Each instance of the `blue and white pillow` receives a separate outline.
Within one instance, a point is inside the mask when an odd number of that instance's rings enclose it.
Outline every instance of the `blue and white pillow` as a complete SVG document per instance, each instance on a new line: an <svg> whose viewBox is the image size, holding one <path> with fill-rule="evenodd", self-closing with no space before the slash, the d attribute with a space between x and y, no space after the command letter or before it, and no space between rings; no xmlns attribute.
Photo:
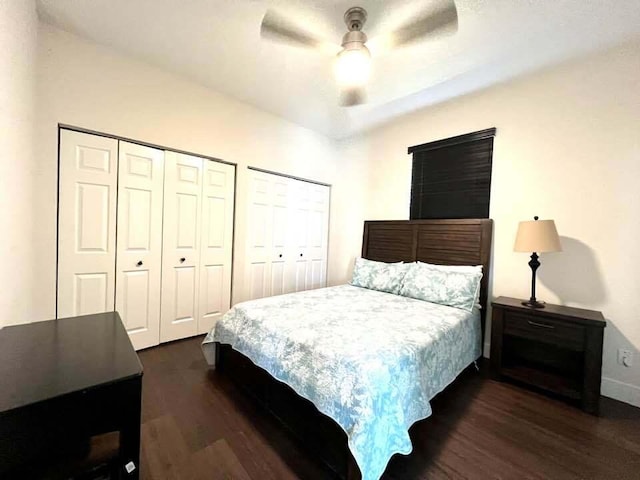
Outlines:
<svg viewBox="0 0 640 480"><path fill-rule="evenodd" d="M352 279L350 284L355 286L389 293L398 294L402 287L404 277L410 265L400 262L398 263L389 263L373 261L361 258L357 258L355 264Z"/></svg>
<svg viewBox="0 0 640 480"><path fill-rule="evenodd" d="M418 299L430 302L462 309L470 312L478 302L482 272L482 266L451 266L433 265L419 262L411 265L404 277L400 295Z"/></svg>
<svg viewBox="0 0 640 480"><path fill-rule="evenodd" d="M415 262L422 265L427 265L437 269L440 269L445 271L460 272L483 273L483 265L445 265L431 264L424 262L417 261L419 262ZM478 291L475 304L475 308L481 309L482 307L480 303L480 288L478 288Z"/></svg>

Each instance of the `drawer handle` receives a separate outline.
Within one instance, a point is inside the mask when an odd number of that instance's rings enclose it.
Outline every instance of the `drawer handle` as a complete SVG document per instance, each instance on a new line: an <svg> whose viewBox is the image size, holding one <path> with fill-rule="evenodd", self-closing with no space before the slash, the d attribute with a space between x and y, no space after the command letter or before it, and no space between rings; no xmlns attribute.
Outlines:
<svg viewBox="0 0 640 480"><path fill-rule="evenodd" d="M535 321L528 320L528 323L533 326L551 329L554 329L555 327L555 326L547 324L535 322Z"/></svg>

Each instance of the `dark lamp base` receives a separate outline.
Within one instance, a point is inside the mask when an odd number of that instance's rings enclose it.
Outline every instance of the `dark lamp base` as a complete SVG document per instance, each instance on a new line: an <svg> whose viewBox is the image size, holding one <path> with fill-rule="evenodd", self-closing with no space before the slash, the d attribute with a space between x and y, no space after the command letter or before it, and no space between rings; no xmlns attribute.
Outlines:
<svg viewBox="0 0 640 480"><path fill-rule="evenodd" d="M527 301L521 301L522 305L527 306L531 308L545 308L545 302L541 302L536 300L529 300Z"/></svg>

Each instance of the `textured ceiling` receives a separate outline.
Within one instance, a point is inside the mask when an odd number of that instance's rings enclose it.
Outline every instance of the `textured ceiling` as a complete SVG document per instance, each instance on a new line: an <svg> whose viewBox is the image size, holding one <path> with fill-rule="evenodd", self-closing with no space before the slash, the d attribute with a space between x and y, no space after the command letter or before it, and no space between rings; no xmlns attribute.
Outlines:
<svg viewBox="0 0 640 480"><path fill-rule="evenodd" d="M276 7L308 30L339 44L345 29L342 16L347 8L356 5L365 7L370 14L364 31L372 38L400 26L439 0L336 0L332 1L306 0L37 0L39 15L43 21L131 56L185 76L201 84L334 138L343 138L407 112L464 94L536 69L640 37L640 0L457 0L459 27L457 35L421 41L399 49L374 55L368 105L347 108L338 106L338 93L332 77L332 58L321 53L262 40L259 33L261 19L268 7Z"/></svg>

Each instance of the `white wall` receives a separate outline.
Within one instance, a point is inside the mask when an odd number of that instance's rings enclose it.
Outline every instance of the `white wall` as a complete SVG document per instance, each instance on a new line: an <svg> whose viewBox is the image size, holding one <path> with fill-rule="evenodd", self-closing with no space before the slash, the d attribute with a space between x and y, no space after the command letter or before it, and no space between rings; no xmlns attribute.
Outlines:
<svg viewBox="0 0 640 480"><path fill-rule="evenodd" d="M326 137L209 90L182 78L116 53L42 23L40 28L37 141L38 166L36 207L38 228L36 236L39 271L33 286L40 299L33 309L33 316L41 319L54 317L55 298L57 123L76 126L219 158L238 164L235 259L234 264L234 301L238 301L244 281L244 240L246 220L246 187L248 165L332 184L328 277L329 284L344 283L350 273L350 265L359 251L363 224L362 207L366 186L359 175L360 167L354 163L347 164L337 157L334 143Z"/></svg>
<svg viewBox="0 0 640 480"><path fill-rule="evenodd" d="M409 216L411 157L405 151L410 146L491 127L497 127L494 149L490 216L494 219L493 296L501 295L528 298L530 285L529 256L512 251L517 222L535 216L555 219L565 252L541 255L538 298L550 302L601 310L608 321L605 336L603 393L640 405L640 249L638 245L640 232L640 43L634 43L449 102L411 114L359 137L343 142L341 151L350 158L368 159L371 171L366 215L367 219L403 219ZM618 346L632 349L635 354L634 368L625 368L616 364Z"/></svg>
<svg viewBox="0 0 640 480"><path fill-rule="evenodd" d="M602 310L608 321L605 340L603 393L640 405L640 301L639 250L636 245L640 232L640 189L636 188L640 173L638 118L640 110L640 45L636 43L529 76L404 117L368 133L337 144L327 138L148 65L123 56L43 24L39 33L37 99L36 166L33 203L34 235L23 224L14 235L28 246L19 245L19 254L30 253L35 279L23 275L15 284L21 306L15 319L45 319L54 315L57 123L69 124L221 158L238 164L238 191L244 191L247 164L332 184L329 283L345 282L361 245L362 219L397 219L408 218L411 158L405 153L408 146L495 126L499 130L495 142L491 213L494 222L493 295L529 296L528 256L511 252L517 221L537 215L555 219L566 251L543 256L539 277L539 299ZM21 199L12 205L27 205L32 172L12 171L11 198ZM628 347L636 354L634 367L628 370L616 364L617 347ZM236 227L239 246L243 243L246 206L243 195L238 196ZM236 248L234 289L237 294L243 281L244 249ZM4 230L16 229L15 218ZM38 303L26 302L33 296Z"/></svg>
<svg viewBox="0 0 640 480"><path fill-rule="evenodd" d="M0 234L3 257L3 264L0 273L0 327L18 318L30 320L34 291L31 287L36 264L32 254L32 188L34 167L33 154L33 129L34 93L38 22L34 2L26 0L1 0L0 5L0 200L2 207L0 211Z"/></svg>

